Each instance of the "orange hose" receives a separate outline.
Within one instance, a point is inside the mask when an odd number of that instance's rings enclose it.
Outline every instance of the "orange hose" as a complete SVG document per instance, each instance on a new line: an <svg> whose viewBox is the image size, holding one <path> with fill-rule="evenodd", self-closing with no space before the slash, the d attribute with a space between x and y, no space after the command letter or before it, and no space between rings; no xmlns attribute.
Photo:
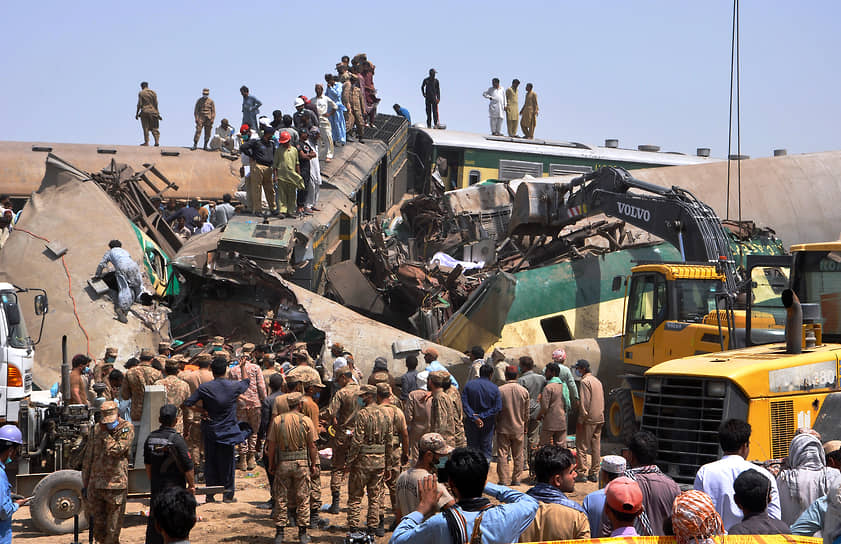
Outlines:
<svg viewBox="0 0 841 544"><path fill-rule="evenodd" d="M76 300L72 292L72 278L65 260L65 258L62 254L61 261L68 279L68 295L70 296L73 306L73 311L78 325L86 339L86 351L88 357L93 358L90 348L90 339L88 334L81 322L77 307ZM44 241L49 244L51 241L44 237L33 233L25 229L17 227L14 227L13 231L21 231L33 237Z"/></svg>

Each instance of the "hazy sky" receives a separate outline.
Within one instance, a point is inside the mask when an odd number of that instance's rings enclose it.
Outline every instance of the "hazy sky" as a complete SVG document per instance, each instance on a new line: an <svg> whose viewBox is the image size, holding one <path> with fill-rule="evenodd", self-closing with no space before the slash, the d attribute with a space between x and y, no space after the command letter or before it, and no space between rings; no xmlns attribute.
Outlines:
<svg viewBox="0 0 841 544"><path fill-rule="evenodd" d="M2 2L0 28L4 76L0 85L0 114L9 140L133 144L143 139L134 114L139 81L146 79L158 94L162 117L161 129L163 145L190 145L194 128L191 111L203 87L209 86L219 114L238 126L242 117L239 87L245 83L264 104L262 112L290 111L296 94L312 95L312 87L343 56L365 51L377 67L375 83L385 112L397 101L409 109L415 122L425 120L419 87L429 68L436 67L441 84L440 116L450 129L488 132L487 101L480 96L495 75L507 86L514 77L534 84L541 104L536 136L602 145L605 138L619 138L622 148L655 143L667 150L695 153L695 147L711 147L714 156L726 156L731 18L731 1L678 2L672 1L512 2L474 1L370 2L260 2L155 2L74 2L45 0L37 2ZM841 149L841 77L834 58L841 49L841 2L742 1L742 152L759 158L781 147L793 153Z"/></svg>

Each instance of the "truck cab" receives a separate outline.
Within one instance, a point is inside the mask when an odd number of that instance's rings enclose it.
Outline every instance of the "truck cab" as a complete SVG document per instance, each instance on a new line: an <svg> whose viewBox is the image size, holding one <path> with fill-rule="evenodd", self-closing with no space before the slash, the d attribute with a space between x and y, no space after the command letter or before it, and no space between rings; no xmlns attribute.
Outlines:
<svg viewBox="0 0 841 544"><path fill-rule="evenodd" d="M19 294L30 290L17 288L11 284L0 282L0 303L2 307L0 313L0 421L15 423L18 419L21 400L30 396L32 389L32 378L35 342L31 339L20 309ZM47 310L46 294L42 293L35 297L36 314L42 316L42 331L43 329L43 318Z"/></svg>
<svg viewBox="0 0 841 544"><path fill-rule="evenodd" d="M759 314L772 317L778 325L787 313L780 299L750 297L745 322L745 340L749 347L675 359L656 365L645 373L644 396L641 427L654 433L659 439L658 465L678 482L691 483L699 466L719 458L718 428L726 419L737 418L745 420L752 425L749 459L763 461L787 457L789 445L798 428L813 428L819 420L829 418L837 424L837 406L835 398L841 403L839 372L841 332L841 242L805 244L791 247L792 257L786 261L790 268L790 287L804 305L808 304L820 312L792 329L799 332L799 353L787 350L785 342L756 346L763 337L753 325L754 308L760 308ZM752 290L762 290L762 281L777 282L781 276L768 273L769 268L783 269L780 257L748 260L748 271ZM823 440L841 438L841 433L833 424L823 436Z"/></svg>

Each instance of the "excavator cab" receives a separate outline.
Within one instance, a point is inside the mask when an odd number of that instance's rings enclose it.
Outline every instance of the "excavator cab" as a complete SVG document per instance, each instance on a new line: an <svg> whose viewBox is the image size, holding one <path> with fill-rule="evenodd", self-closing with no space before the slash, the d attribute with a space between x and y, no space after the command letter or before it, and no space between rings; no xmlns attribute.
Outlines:
<svg viewBox="0 0 841 544"><path fill-rule="evenodd" d="M724 276L712 265L680 264L658 264L640 265L633 268L627 292L625 329L622 345L622 357L625 364L643 371L660 362L678 357L723 350L729 346L729 335L725 310L720 302L723 289ZM719 330L719 315L723 317L721 330ZM740 319L735 317L737 327Z"/></svg>

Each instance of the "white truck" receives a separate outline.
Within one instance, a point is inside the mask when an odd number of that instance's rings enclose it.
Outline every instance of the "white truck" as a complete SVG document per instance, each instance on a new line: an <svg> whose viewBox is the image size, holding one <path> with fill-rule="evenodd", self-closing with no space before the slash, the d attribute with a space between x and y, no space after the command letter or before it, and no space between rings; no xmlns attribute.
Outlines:
<svg viewBox="0 0 841 544"><path fill-rule="evenodd" d="M0 304L2 308L0 315L0 421L15 423L19 421L20 402L31 395L33 379L34 346L40 341L43 330L44 318L48 310L47 296L43 289L20 288L9 283L0 282ZM20 309L18 294L32 291L41 292L35 296L35 314L41 316L41 323L37 341L33 341L29 334Z"/></svg>

